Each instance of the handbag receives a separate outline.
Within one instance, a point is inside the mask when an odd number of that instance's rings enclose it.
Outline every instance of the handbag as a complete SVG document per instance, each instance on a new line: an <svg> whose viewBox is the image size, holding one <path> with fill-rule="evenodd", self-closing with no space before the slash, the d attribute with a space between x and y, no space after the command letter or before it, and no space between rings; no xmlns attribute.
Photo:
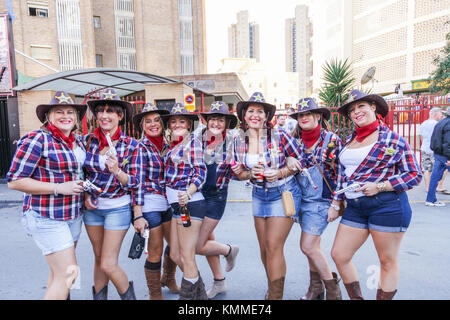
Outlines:
<svg viewBox="0 0 450 320"><path fill-rule="evenodd" d="M282 192L282 200L285 213L286 216L290 217L295 215L296 213L295 206L292 193L290 191L286 190Z"/></svg>
<svg viewBox="0 0 450 320"><path fill-rule="evenodd" d="M313 153L312 155L313 159L321 174L325 182L331 193L332 194L334 194L334 192L330 186L327 180L314 155ZM340 202L339 209L339 216L342 216L346 207L346 201L344 200Z"/></svg>
<svg viewBox="0 0 450 320"><path fill-rule="evenodd" d="M145 238L141 236L140 232L136 232L133 237L131 245L129 252L128 257L132 259L139 259L141 256L144 249L145 243Z"/></svg>

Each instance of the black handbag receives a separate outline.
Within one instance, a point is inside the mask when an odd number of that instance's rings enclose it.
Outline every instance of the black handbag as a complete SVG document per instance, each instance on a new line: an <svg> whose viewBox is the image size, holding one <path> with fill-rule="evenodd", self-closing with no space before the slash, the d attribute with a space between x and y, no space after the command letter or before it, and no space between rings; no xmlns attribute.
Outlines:
<svg viewBox="0 0 450 320"><path fill-rule="evenodd" d="M128 257L132 259L139 259L141 256L144 249L145 243L145 238L141 236L142 235L138 232L137 231L134 235L129 252Z"/></svg>

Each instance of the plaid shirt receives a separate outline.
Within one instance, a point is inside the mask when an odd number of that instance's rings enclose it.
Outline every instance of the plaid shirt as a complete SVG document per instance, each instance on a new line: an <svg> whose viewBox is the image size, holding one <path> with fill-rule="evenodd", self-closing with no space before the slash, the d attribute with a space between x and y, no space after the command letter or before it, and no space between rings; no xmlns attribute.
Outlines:
<svg viewBox="0 0 450 320"><path fill-rule="evenodd" d="M305 159L306 167L308 168L312 167L316 165L314 161L313 154L319 165L323 166L323 170L326 177L336 181L337 177L337 164L335 168L330 166L327 162L323 161L322 155L326 152L327 146L324 147L324 144L326 136L330 131L322 130L318 140L319 141L314 150L313 153L306 153L306 148L303 143L301 139L298 139L302 153L305 155ZM336 139L335 142L336 147L332 152L337 155L341 151L342 147L342 141L338 136L333 133Z"/></svg>
<svg viewBox="0 0 450 320"><path fill-rule="evenodd" d="M203 139L204 157L204 161L206 165L212 164L213 162L217 162L216 177L216 187L219 189L224 189L228 188L229 183L230 179L235 175L231 169L230 161L233 157L232 152L233 138L231 135L227 134L223 143L217 144L211 154L208 151L206 139Z"/></svg>
<svg viewBox="0 0 450 320"><path fill-rule="evenodd" d="M139 143L138 147L141 151L142 161L142 166L140 172L141 174L140 179L141 183L138 189L131 191L134 199L133 203L137 205L144 205L144 194L152 193L155 194L165 195L164 163L163 157L155 145L144 135L143 139ZM165 142L164 144L163 151L169 147Z"/></svg>
<svg viewBox="0 0 450 320"><path fill-rule="evenodd" d="M139 187L141 174L140 169L142 165L141 149L138 146L138 142L134 139L122 133L115 147L117 154L116 156L119 164L119 168L129 176L126 186L122 184L106 167L103 171L99 162L99 140L92 134L88 134L83 137L83 141L86 145L90 139L89 145L87 146L86 159L84 165L87 180L90 180L93 184L102 189L100 194L93 190L91 191L95 196L105 198L117 198L125 195L129 192ZM134 198L132 204L135 205Z"/></svg>
<svg viewBox="0 0 450 320"><path fill-rule="evenodd" d="M45 130L46 129L33 131L21 138L18 143L16 151L7 176L7 182L28 178L44 182L61 183L81 179L82 169L78 164L73 150L68 147L66 143ZM55 197L53 194L39 195L24 194L23 205L23 211L32 210L47 218L63 221L77 218L80 214L80 210L83 200L83 195L63 195L59 194ZM84 149L80 136L75 135L76 142L78 146Z"/></svg>
<svg viewBox="0 0 450 320"><path fill-rule="evenodd" d="M422 178L422 173L415 156L408 143L401 136L384 126L378 126L379 134L378 139L366 158L362 162L350 177L345 176L345 168L341 163L338 168L338 179L337 190L340 190L349 180L362 183L367 182L380 182L387 179L391 184L396 193L408 190L420 183ZM335 195L334 199L339 200L343 200L345 194ZM348 141L346 146L357 136L355 131Z"/></svg>
<svg viewBox="0 0 450 320"><path fill-rule="evenodd" d="M279 169L284 167L286 163L286 158L290 156L300 160L302 167L306 166L305 160L305 156L301 149L297 140L288 134L282 129L272 129L267 137L263 142L262 151L267 167L275 169ZM241 131L239 135L235 137L234 144L234 158L236 162L244 165L244 167L248 170L247 164L248 150L248 137Z"/></svg>
<svg viewBox="0 0 450 320"><path fill-rule="evenodd" d="M191 183L195 184L199 191L204 183L206 178L206 166L204 162L202 144L192 133L191 136L174 147L171 147L164 157L165 169L165 180L166 186L176 190L181 190L185 191Z"/></svg>

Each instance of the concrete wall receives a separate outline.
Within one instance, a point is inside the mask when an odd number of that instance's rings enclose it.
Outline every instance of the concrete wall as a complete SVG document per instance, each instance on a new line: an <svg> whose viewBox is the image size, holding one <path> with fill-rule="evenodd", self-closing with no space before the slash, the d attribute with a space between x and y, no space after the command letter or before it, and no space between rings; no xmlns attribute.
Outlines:
<svg viewBox="0 0 450 320"><path fill-rule="evenodd" d="M17 93L18 97L18 103L19 107L18 111L20 132L21 137L31 131L39 129L43 125L37 117L35 112L36 108L39 104L48 104L54 96L55 91L47 90L43 90L41 91L25 91Z"/></svg>

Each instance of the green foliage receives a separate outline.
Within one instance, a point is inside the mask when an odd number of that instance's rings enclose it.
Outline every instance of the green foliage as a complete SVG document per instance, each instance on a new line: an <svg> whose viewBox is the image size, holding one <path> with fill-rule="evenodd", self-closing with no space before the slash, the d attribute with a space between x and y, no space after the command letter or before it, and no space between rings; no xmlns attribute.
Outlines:
<svg viewBox="0 0 450 320"><path fill-rule="evenodd" d="M441 50L439 55L434 58L433 63L437 67L435 71L431 74L431 83L430 88L431 92L438 92L444 95L450 92L450 33L447 33L446 37L447 43L445 47ZM450 22L449 20L444 24L449 24Z"/></svg>

